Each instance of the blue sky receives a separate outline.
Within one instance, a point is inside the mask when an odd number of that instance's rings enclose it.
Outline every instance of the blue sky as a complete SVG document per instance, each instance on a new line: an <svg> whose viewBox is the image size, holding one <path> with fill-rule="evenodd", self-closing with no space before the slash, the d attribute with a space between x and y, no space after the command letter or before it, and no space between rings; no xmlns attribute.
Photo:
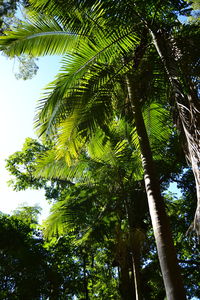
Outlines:
<svg viewBox="0 0 200 300"><path fill-rule="evenodd" d="M0 134L1 136L0 157L0 212L9 213L17 207L21 203L27 202L30 205L39 204L43 209L43 219L48 213L48 205L44 198L43 192L30 190L19 192L14 192L11 188L7 186L7 182L9 179L9 175L5 169L5 160L8 156L16 151L21 150L23 144L26 137L35 137L33 129L33 122L37 100L41 97L43 88L53 79L59 68L60 57L49 57L41 58L38 63L39 67L38 74L31 80L24 81L22 80L17 80L14 75L18 70L16 62L0 55L0 82L1 86L0 109Z"/></svg>

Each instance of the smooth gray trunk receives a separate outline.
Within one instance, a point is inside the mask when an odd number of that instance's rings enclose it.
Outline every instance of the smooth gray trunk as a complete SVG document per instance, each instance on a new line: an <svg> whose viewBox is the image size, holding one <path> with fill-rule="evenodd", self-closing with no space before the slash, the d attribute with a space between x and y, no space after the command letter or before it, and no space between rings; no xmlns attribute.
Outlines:
<svg viewBox="0 0 200 300"><path fill-rule="evenodd" d="M134 98L131 82L131 77L130 75L126 77L129 100L131 104L134 115L135 124L140 146L142 161L144 172L144 178L150 213L155 238L156 242L159 260L167 297L168 300L182 300L186 299L182 281L180 272L177 260L168 218L166 214L164 200L161 195L159 182L156 173L148 137L142 114L139 99Z"/></svg>

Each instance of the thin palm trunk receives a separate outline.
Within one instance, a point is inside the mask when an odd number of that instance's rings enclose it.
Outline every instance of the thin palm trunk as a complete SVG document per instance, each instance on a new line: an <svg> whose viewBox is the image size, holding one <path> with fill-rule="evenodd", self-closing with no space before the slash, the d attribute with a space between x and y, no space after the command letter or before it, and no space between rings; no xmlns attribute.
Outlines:
<svg viewBox="0 0 200 300"><path fill-rule="evenodd" d="M89 300L89 296L88 285L87 270L86 259L85 255L83 253L83 274L84 278L83 279L84 283L85 299L88 300Z"/></svg>
<svg viewBox="0 0 200 300"><path fill-rule="evenodd" d="M122 196L121 194L122 200L124 197L124 203L126 214L128 219L129 227L129 246L131 251L132 269L132 280L134 287L135 296L134 299L137 300L142 300L142 295L140 281L140 258L141 240L138 239L138 236L134 235L137 229L133 227L136 221L137 223L137 221L133 216L132 214L134 209L130 204L132 201L129 202L128 196L125 188L124 187L123 181L120 172L118 172L119 180L121 188L121 190Z"/></svg>
<svg viewBox="0 0 200 300"><path fill-rule="evenodd" d="M148 137L143 118L140 106L140 102L134 97L131 84L131 78L129 74L126 78L129 100L132 106L133 111L135 120L135 124L140 146L142 161L144 172L144 178L149 207L150 214L152 222L154 234L156 242L158 253L159 260L163 277L166 292L168 300L182 300L186 299L182 281L174 247L168 218L166 214L164 200L161 195L159 182L156 175L153 159Z"/></svg>
<svg viewBox="0 0 200 300"><path fill-rule="evenodd" d="M138 300L142 300L141 282L140 271L140 260L141 250L144 239L143 233L141 238L142 229L138 228L140 226L136 226L137 222L138 221L134 218L133 218L131 209L134 209L128 205L128 201L126 200L127 213L128 217L129 227L129 246L131 251L132 267L132 271L134 284L135 292L135 299Z"/></svg>
<svg viewBox="0 0 200 300"><path fill-rule="evenodd" d="M181 74L179 66L176 61L181 54L177 46L175 47L177 54L176 53L173 55L170 50L170 39L166 40L164 33L160 34L156 33L149 29L155 47L163 63L170 82L174 92L174 96L177 109L179 115L179 119L181 123L181 130L185 139L184 148L187 160L191 166L193 171L194 176L196 185L197 203L197 207L195 215L193 225L189 228L196 231L196 232L200 237L200 105L197 93L189 79L189 85L188 83L188 79L184 80L187 82L187 86L184 88L180 80Z"/></svg>
<svg viewBox="0 0 200 300"><path fill-rule="evenodd" d="M136 300L142 300L141 286L140 283L140 253L133 251L132 254L132 265L133 269L134 281L135 292Z"/></svg>

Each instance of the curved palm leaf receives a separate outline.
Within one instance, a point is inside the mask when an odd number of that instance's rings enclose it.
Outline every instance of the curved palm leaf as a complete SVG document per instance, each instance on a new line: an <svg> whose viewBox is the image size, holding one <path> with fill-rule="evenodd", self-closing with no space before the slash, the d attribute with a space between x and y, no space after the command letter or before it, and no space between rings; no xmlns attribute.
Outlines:
<svg viewBox="0 0 200 300"><path fill-rule="evenodd" d="M4 51L8 56L13 57L17 55L26 54L33 56L56 55L60 55L65 53L69 50L73 49L76 45L78 41L78 34L69 30L68 28L64 27L56 20L43 17L38 17L36 18L32 18L29 23L23 22L21 27L14 31L4 32L7 35L1 36L0 49Z"/></svg>
<svg viewBox="0 0 200 300"><path fill-rule="evenodd" d="M110 111L110 104L111 90L109 91L111 83L118 72L113 73L113 65L110 66L111 62L118 57L123 56L123 53L129 51L133 44L133 42L137 44L136 37L129 32L122 32L122 36L114 35L106 37L100 33L97 37L98 43L85 41L80 44L77 52L66 56L63 60L61 72L53 83L49 85L47 95L45 98L40 101L38 116L36 124L39 128L41 125L40 133L47 132L48 134L51 130L51 127L60 122L60 115L61 119L75 110L77 115L81 118L81 114L85 113L87 114L91 113L87 109L92 109L92 103L99 105L109 105L106 112ZM109 97L108 101L105 100Z"/></svg>

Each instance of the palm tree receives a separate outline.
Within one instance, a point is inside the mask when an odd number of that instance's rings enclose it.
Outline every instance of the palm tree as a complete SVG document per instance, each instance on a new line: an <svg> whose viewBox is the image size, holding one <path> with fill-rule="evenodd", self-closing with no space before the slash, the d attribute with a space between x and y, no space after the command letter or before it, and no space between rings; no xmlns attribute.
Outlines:
<svg viewBox="0 0 200 300"><path fill-rule="evenodd" d="M34 8L39 11L47 12L53 19L50 26L44 22L44 14L40 23L41 30L31 29L35 34L25 36L29 39L33 39L37 38L37 51L31 49L21 50L36 55L44 55L43 49L47 40L46 49L46 54L51 54L53 48L55 53L65 53L77 45L77 35L81 34L87 36L98 28L99 33L103 27L100 21L106 15L108 25L116 26L126 24L126 28L131 28L130 32L137 32L140 36L143 31L138 29L137 21L148 31L156 50L162 61L168 78L172 86L175 101L172 102L173 108L177 107L177 115L176 122L182 125L178 127L182 133L183 139L183 144L187 159L192 167L196 183L197 197L197 208L192 228L194 228L198 234L200 230L199 225L200 182L199 165L200 160L199 155L200 151L199 146L199 111L200 111L197 91L191 79L198 74L190 73L191 67L184 70L185 61L188 61L186 53L182 53L183 45L177 44L177 32L176 28L173 36L173 28L179 26L179 33L185 30L182 25L177 23L177 17L174 11L184 14L184 12L188 13L188 4L181 1L168 1L164 4L160 6L160 0L156 3L150 1L148 5L142 2L141 3L126 1L113 1L108 3L92 1L82 1L81 5L78 1L59 3L53 0L49 1L44 0L40 2L33 0L31 2ZM9 51L9 55L20 53L20 47L14 44ZM54 36L54 46L48 47L48 36ZM198 67L198 50L194 56L193 66L195 59ZM189 26L187 34L192 28L193 32L199 28ZM193 37L190 32L190 38L187 42L191 43ZM10 39L14 42L17 37L16 35ZM63 39L63 35L68 36L67 41ZM163 19L163 12L164 12L168 18ZM30 41L25 40L25 44L28 45ZM68 24L68 28L60 23ZM30 28L26 27L27 33ZM149 40L146 35L146 42ZM21 47L24 45L21 40ZM40 48L41 40L43 45ZM47 34L42 34L45 30ZM183 38L187 37L184 33ZM96 59L92 56L91 60ZM116 24L116 15L118 19ZM197 30L196 36L199 34ZM104 11L102 14L102 7ZM105 35L105 29L103 34Z"/></svg>
<svg viewBox="0 0 200 300"><path fill-rule="evenodd" d="M58 165L56 173L55 172L55 168L56 154L54 150L54 156L45 157L40 166L38 173L40 176L55 176L55 174L63 180L63 176L67 176L67 174L71 176L74 176L74 171L77 170L79 174L80 169L82 174L83 173L83 169L77 168L79 169L74 168L72 164L71 168L71 172L69 169L69 173L64 172L64 168L61 168L61 165L58 160ZM100 160L100 157L102 160L102 154L103 156L105 161L112 163L113 160L114 159L114 155L109 155L109 143L106 144L104 140L105 140L105 135L102 135L101 130L98 135L97 133L90 141L90 145L88 147L90 155L91 155L97 159L97 153ZM122 144L117 147L117 152L118 152L120 156L124 146L124 143L120 143ZM133 255L135 253L133 257L135 262L137 258L137 252L135 247L132 251ZM55 214L59 219L62 215L61 212L57 210L57 207L54 212L55 212ZM135 231L136 228L131 226L131 231L133 235L137 230ZM149 114L153 111L149 111L147 120L151 119ZM162 117L164 117L163 114L165 112L162 108L161 113ZM138 274L137 267L135 270L135 275L137 275ZM119 249L124 249L125 252L125 246L123 247L119 247ZM157 128L156 134L161 131ZM132 210L132 206L128 211L130 212ZM63 221L66 222L65 217L64 215ZM162 127L163 125L162 120L160 126ZM126 262L121 261L122 265ZM119 241L121 241L120 236L119 234ZM119 258L123 256L119 254ZM120 150L119 146L123 148ZM174 271L174 264L173 266L173 273ZM154 122L155 120L155 114L154 116ZM135 267L138 264L134 264ZM82 166L86 167L84 164ZM127 158L129 157L126 154ZM98 149L98 151L96 150L94 149ZM123 192L124 196L125 192ZM63 169L63 171L60 170ZM153 133L153 128L152 131ZM159 202L158 205L160 204ZM125 271L126 267L124 270ZM139 300L139 295L138 298Z"/></svg>
<svg viewBox="0 0 200 300"><path fill-rule="evenodd" d="M52 91L47 97L39 113L38 122L41 132L53 133L57 126L59 133L59 143L63 141L63 145L67 145L70 139L71 152L75 155L81 143L82 138L88 139L97 124L105 129L105 125L113 116L113 109L117 103L109 100L114 98L116 89L120 84L117 76L122 72L125 81L124 86L127 91L129 107L135 118L135 124L140 143L143 166L145 173L146 187L156 240L167 293L169 299L184 299L181 284L177 285L178 272L174 278L175 271L170 268L177 264L173 250L172 242L168 228L163 201L153 165L152 155L141 111L141 100L133 93L132 70L128 73L132 61L138 68L148 45L148 38L146 34L144 42L139 37L140 31L135 24L130 27L130 20L125 30L121 19L118 30L109 30L107 26L103 32L106 22L97 6L94 17L99 21L101 16L102 23L92 21L92 28L95 32L95 36L90 35L92 31L81 27L81 31L77 30L78 26L77 18L72 18L73 31L69 31L57 20L48 23L43 20L36 21L35 26L23 25L25 30L12 33L7 37L2 37L2 43L6 49L7 54L12 55L24 52L40 55L50 53L61 53L68 51L69 55L65 58L63 69L66 73L61 73L52 85ZM67 45L63 36L70 36L71 44ZM140 51L143 47L143 55L136 53L138 44ZM80 32L86 36L84 42L79 36ZM157 229L163 229L163 234L157 234ZM130 56L133 51L133 45L135 45L135 54ZM51 36L53 42L49 48L50 39ZM118 71L113 72L119 64ZM112 82L116 82L114 89ZM159 236L164 237L161 242ZM44 29L49 29L45 34ZM138 33L133 34L133 29ZM104 12L110 14L110 10ZM59 33L55 34L59 27ZM125 62L121 57L125 57ZM97 112L97 107L101 113ZM160 222L159 228L156 226Z"/></svg>
<svg viewBox="0 0 200 300"><path fill-rule="evenodd" d="M173 102L171 102L172 108L177 110L176 125L178 122L183 141L182 142L186 158L192 168L196 184L197 198L197 208L193 223L189 229L195 230L198 235L200 234L200 173L199 169L200 161L200 148L199 144L200 134L199 121L200 109L197 86L194 82L194 77L198 76L198 73L194 74L195 65L198 72L199 60L199 46L197 51L190 50L190 55L193 53L192 69L187 56L188 50L184 51L185 38L191 45L194 35L199 38L199 27L194 25L190 25L185 29L177 18L177 14L184 15L188 15L191 9L186 2L166 0L164 4L159 1L148 1L148 5L143 1L117 1L108 2L98 1L82 1L82 4L78 1L73 1L73 5L70 0L63 3L57 3L53 0L49 1L44 0L39 3L35 0L31 0L36 10L42 10L54 15L56 14L62 17L72 11L70 6L73 6L73 11L79 12L84 11L82 15L88 17L91 12L91 5L97 13L103 8L108 25L115 27L120 25L128 27L138 33L137 21L141 27L147 29L156 50L162 62L173 91ZM92 22L92 25L99 26L100 22ZM83 33L86 27L82 27ZM182 42L177 43L177 39ZM182 34L182 40L179 38ZM191 32L195 33L192 36Z"/></svg>
<svg viewBox="0 0 200 300"><path fill-rule="evenodd" d="M114 235L115 244L113 256L120 267L120 290L122 295L122 299L141 299L140 278L140 252L144 237L143 229L140 228L143 221L145 210L141 211L142 200L146 201L143 191L137 187L137 194L131 186L133 173L132 168L137 165L132 158L133 166L128 163L133 152L125 141L118 141L119 135L118 131L124 131L125 124L122 120L114 123L110 139L101 131L97 132L91 140L88 149L88 154L81 157L69 167L64 163L61 169L60 162L64 160L62 157L58 162L55 157L56 153L52 150L40 159L37 171L37 176L48 178L57 178L68 181L74 179L77 184L72 188L78 192L75 192L76 198L73 197L73 191L67 197L53 206L52 213L47 221L47 230L51 233L55 232L60 234L65 231L74 227L79 228L79 232L78 236L82 236L82 240L85 242L95 236L99 238L101 234L107 236ZM129 225L124 232L121 228L122 224L127 218ZM131 268L134 280L134 285L131 281L129 273ZM115 221L111 221L109 227L107 223L110 217L112 220L115 215ZM130 264L130 257L132 257L132 268ZM135 287L135 297L133 291L133 284ZM125 186L126 181L130 187ZM116 145L113 149L113 141Z"/></svg>

